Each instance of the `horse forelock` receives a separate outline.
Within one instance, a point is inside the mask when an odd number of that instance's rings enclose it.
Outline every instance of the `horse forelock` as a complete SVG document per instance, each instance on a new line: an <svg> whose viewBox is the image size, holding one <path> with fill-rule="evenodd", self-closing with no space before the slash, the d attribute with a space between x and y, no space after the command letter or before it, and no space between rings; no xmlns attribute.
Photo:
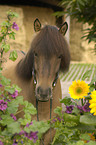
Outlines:
<svg viewBox="0 0 96 145"><path fill-rule="evenodd" d="M69 47L64 37L63 36L58 30L55 26L50 26L48 25L46 26L42 29L41 30L32 42L31 45L31 50L35 53L39 54L40 55L46 56L49 59L55 55L58 57L61 57L61 63L60 70L64 71L67 70L68 70L70 62L70 58Z"/></svg>
<svg viewBox="0 0 96 145"><path fill-rule="evenodd" d="M54 26L48 26L50 25L46 26L42 29L41 30L39 33L32 42L31 47L32 50L36 53L43 55L47 57L49 57L53 55L57 55L57 56L63 53L62 50L62 44L65 43L63 37L59 32L57 28Z"/></svg>

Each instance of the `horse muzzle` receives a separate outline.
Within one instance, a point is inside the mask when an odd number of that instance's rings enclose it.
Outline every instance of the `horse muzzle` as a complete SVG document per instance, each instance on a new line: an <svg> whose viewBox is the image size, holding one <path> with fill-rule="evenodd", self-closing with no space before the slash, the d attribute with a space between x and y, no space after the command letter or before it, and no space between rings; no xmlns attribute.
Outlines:
<svg viewBox="0 0 96 145"><path fill-rule="evenodd" d="M37 87L36 92L36 98L38 101L45 102L49 101L50 98L52 98L52 93L51 88L43 89L41 87Z"/></svg>

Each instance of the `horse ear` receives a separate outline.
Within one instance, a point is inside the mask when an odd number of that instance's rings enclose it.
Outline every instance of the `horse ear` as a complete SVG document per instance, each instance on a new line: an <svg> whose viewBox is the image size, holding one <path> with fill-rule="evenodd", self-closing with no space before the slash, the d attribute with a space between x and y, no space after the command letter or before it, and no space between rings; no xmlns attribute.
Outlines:
<svg viewBox="0 0 96 145"><path fill-rule="evenodd" d="M64 22L62 26L59 28L59 32L63 35L65 35L68 29L68 25L67 22Z"/></svg>
<svg viewBox="0 0 96 145"><path fill-rule="evenodd" d="M36 19L34 22L34 28L35 32L37 32L41 30L41 24L39 20L40 19Z"/></svg>

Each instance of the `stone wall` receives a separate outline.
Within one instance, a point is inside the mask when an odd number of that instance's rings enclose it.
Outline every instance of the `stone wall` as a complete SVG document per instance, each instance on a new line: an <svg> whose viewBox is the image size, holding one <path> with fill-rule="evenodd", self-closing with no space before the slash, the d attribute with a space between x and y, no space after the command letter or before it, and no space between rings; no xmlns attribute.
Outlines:
<svg viewBox="0 0 96 145"><path fill-rule="evenodd" d="M33 38L36 34L34 31L34 29L33 24L35 19L38 18L39 18L40 21L42 25L48 24L51 25L55 25L55 18L56 17L52 16L53 10L49 8L36 7L26 6L9 6L5 5L7 6L0 5L0 25L6 18L6 12L10 10L14 12L17 12L19 15L20 16L12 21L16 21L16 23L17 23L19 27L19 31L15 31L16 33L16 39L14 40L9 40L8 44L9 42L11 45L11 49L19 49L24 51L28 51L29 47L30 47L30 43Z"/></svg>

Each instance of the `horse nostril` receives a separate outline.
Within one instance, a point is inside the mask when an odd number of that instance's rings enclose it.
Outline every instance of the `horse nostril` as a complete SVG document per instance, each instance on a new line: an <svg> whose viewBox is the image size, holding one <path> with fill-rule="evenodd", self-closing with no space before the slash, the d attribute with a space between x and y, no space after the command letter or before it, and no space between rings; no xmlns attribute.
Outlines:
<svg viewBox="0 0 96 145"><path fill-rule="evenodd" d="M52 93L51 88L43 89L39 86L38 88L37 86L37 90L35 91L37 91L37 95L39 95L43 98L46 98L47 96L51 96L51 91Z"/></svg>
<svg viewBox="0 0 96 145"><path fill-rule="evenodd" d="M46 94L41 94L41 96L44 100L47 96Z"/></svg>

